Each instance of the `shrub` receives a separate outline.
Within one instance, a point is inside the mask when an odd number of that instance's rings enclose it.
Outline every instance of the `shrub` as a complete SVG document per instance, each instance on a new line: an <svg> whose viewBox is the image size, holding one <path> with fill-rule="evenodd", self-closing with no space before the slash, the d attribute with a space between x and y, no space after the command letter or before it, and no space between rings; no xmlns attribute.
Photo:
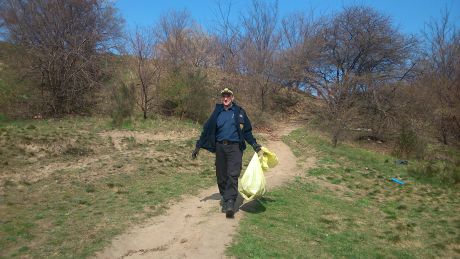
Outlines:
<svg viewBox="0 0 460 259"><path fill-rule="evenodd" d="M290 109L298 104L300 100L300 98L297 94L292 91L286 90L288 91L281 91L280 93L276 94L273 95L272 98L274 106L273 108L277 110L279 110L283 112L289 112Z"/></svg>
<svg viewBox="0 0 460 259"><path fill-rule="evenodd" d="M460 184L460 160L454 162L445 160L446 161L438 160L430 160L425 162L421 162L408 168L408 174L417 179L433 182L437 182L443 184L451 185L455 185Z"/></svg>
<svg viewBox="0 0 460 259"><path fill-rule="evenodd" d="M198 71L194 72L184 71L177 69L170 73L168 77L163 82L161 86L160 93L162 101L161 108L163 114L168 115L174 115L183 118L188 118L195 121L204 122L210 114L210 104L208 100L210 100L209 83L207 76Z"/></svg>
<svg viewBox="0 0 460 259"><path fill-rule="evenodd" d="M125 123L130 120L133 114L135 104L134 89L134 85L127 85L123 83L122 85L116 88L113 92L112 112L111 115L112 119L112 123L114 126L121 127Z"/></svg>
<svg viewBox="0 0 460 259"><path fill-rule="evenodd" d="M418 159L422 159L424 156L426 145L425 141L421 138L418 135L410 123L404 121L401 126L399 134L395 145L394 152L396 156L401 157L409 158L410 157L415 157Z"/></svg>
<svg viewBox="0 0 460 259"><path fill-rule="evenodd" d="M249 110L251 111L247 111L248 115L249 119L250 118L252 126L254 127L261 128L267 128L271 126L272 126L273 118L273 117L270 113L266 113L261 111L253 110ZM274 120L277 121L279 120Z"/></svg>
<svg viewBox="0 0 460 259"><path fill-rule="evenodd" d="M5 115L0 113L0 123L3 122L8 122L8 117Z"/></svg>

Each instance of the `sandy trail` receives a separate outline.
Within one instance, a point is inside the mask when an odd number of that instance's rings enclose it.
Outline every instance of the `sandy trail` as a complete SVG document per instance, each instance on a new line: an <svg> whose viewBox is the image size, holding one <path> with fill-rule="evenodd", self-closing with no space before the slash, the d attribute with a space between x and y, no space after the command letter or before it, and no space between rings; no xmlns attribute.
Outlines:
<svg viewBox="0 0 460 259"><path fill-rule="evenodd" d="M225 219L225 214L220 212L219 202L220 196L216 185L203 191L197 196L186 196L180 201L171 205L167 212L163 215L153 218L143 225L135 227L113 240L111 245L95 255L98 258L224 258L226 246L230 244L240 220L247 212L240 210L236 213L234 219ZM280 136L287 134L297 127L292 125L279 129L266 138L270 139L265 143L261 143L277 154L280 163L266 173L267 186L268 192L272 188L278 186L291 179L298 174L295 157L287 145L280 140Z"/></svg>

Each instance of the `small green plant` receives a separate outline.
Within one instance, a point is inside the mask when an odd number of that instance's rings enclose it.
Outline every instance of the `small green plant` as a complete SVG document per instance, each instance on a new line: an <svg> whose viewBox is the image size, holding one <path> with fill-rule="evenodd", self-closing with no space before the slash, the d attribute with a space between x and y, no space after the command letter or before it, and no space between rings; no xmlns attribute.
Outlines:
<svg viewBox="0 0 460 259"><path fill-rule="evenodd" d="M92 149L84 147L68 147L68 148L64 150L63 154L65 155L74 156L86 156L91 154L95 152L92 151Z"/></svg>
<svg viewBox="0 0 460 259"><path fill-rule="evenodd" d="M88 193L92 193L96 191L96 188L94 184L86 184L85 187L85 191Z"/></svg>
<svg viewBox="0 0 460 259"><path fill-rule="evenodd" d="M6 115L2 114L0 114L0 123L3 122L8 122L8 117L7 119Z"/></svg>

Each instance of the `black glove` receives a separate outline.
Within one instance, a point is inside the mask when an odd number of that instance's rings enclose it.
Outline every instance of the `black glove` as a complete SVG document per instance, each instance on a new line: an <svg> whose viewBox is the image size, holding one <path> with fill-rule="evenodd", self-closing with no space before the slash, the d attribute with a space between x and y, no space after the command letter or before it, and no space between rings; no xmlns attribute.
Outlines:
<svg viewBox="0 0 460 259"><path fill-rule="evenodd" d="M262 146L260 144L256 143L255 142L252 146L255 152L258 153L261 149Z"/></svg>
<svg viewBox="0 0 460 259"><path fill-rule="evenodd" d="M196 159L199 153L199 149L201 148L197 147L196 147L194 151L192 153L192 159Z"/></svg>

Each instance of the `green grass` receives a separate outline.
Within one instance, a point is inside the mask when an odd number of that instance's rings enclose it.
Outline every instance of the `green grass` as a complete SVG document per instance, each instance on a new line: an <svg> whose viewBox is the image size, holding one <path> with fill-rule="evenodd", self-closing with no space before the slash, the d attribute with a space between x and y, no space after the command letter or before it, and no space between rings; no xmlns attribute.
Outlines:
<svg viewBox="0 0 460 259"><path fill-rule="evenodd" d="M342 144L335 148L331 147L328 141L317 134L302 130L296 130L284 139L299 159L300 169L303 161L312 156L318 157L316 167L306 170L303 176L283 187L269 193L267 197L259 201L259 213L249 213L242 221L236 240L228 250L228 254L240 258L333 258L337 257L354 258L409 258L460 257L460 195L456 187L434 185L416 181L408 175L407 167L394 164L395 158ZM389 180L394 176L407 182L403 187Z"/></svg>
<svg viewBox="0 0 460 259"><path fill-rule="evenodd" d="M388 244L387 239L392 238L392 231L381 237L375 236L372 230L373 226L367 220L364 207L356 206L350 201L340 198L316 185L305 181L293 183L290 187L271 193L268 200L262 199L261 204L266 207L265 215L250 214L242 223L237 245L230 248L230 252L238 258L284 258L329 257L369 258L384 257L416 257L412 253L397 248L397 244Z"/></svg>
<svg viewBox="0 0 460 259"><path fill-rule="evenodd" d="M65 257L86 257L101 248L116 234L120 233L131 223L135 223L158 214L164 209L164 202L185 193L195 193L197 189L208 186L212 181L212 174L210 170L191 174L182 174L178 172L170 172L163 174L153 171L139 170L135 175L119 174L115 176L103 178L88 185L76 180L70 180L65 176L54 175L51 179L41 181L25 191L19 191L13 188L7 188L8 194L5 198L6 205L4 209L9 215L3 215L4 223L0 229L5 236L1 244L2 251L9 250L14 253L21 253L11 248L32 242L34 246L27 250L27 254L33 257L45 258L50 256ZM75 172L61 172L61 174L71 174Z"/></svg>
<svg viewBox="0 0 460 259"><path fill-rule="evenodd" d="M191 160L190 155L201 126L190 122L159 118L145 121L134 120L129 130L112 129L109 118L84 118L76 117L71 119L30 121L4 121L0 122L0 219L0 257L63 258L84 258L103 248L116 235L123 232L127 227L163 212L168 201L176 199L183 194L192 194L203 188L212 186L214 182L213 156L209 152L201 151L199 160ZM114 145L115 139L110 136L111 132L155 135L166 134L172 131L177 132L180 137L163 140L144 139L129 135L118 138L120 150Z"/></svg>

